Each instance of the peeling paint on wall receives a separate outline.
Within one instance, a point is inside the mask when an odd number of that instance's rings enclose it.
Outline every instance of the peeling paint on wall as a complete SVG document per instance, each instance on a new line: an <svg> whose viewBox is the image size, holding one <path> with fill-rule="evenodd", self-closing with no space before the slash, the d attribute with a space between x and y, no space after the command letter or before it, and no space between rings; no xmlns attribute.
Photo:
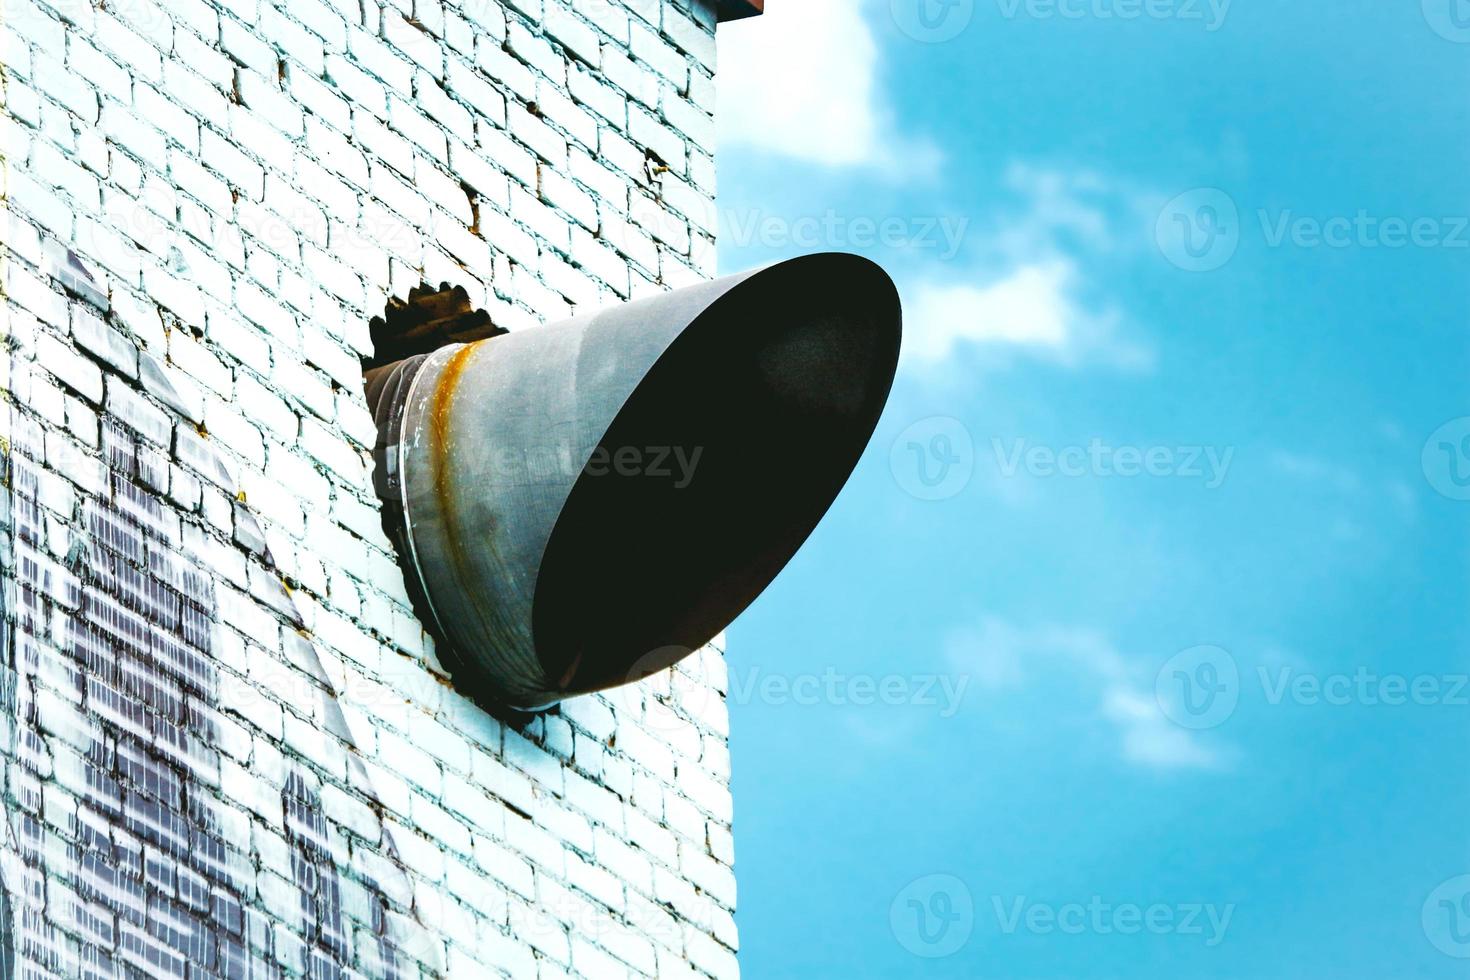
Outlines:
<svg viewBox="0 0 1470 980"><path fill-rule="evenodd" d="M159 461L129 428L107 419L101 432L110 466L106 493L83 499L73 528L47 527L39 504L37 472L22 450L9 454L11 570L3 709L11 724L10 790L19 805L9 812L3 866L7 903L15 906L0 948L5 977L120 977L124 976L266 978L301 972L316 980L343 978L354 964L354 935L371 937L356 966L388 980L400 976L381 889L375 881L343 878L350 841L334 839L321 812L319 778L301 763L282 761L278 830L290 854L282 887L295 889L300 946L285 947L271 927L269 898L260 894L273 871L252 864L252 826L218 807L221 680L213 659L216 607L212 578L184 548L180 520L155 491ZM54 779L77 795L75 809L48 798L42 782ZM47 555L47 535L69 534L64 562ZM280 593L286 628L300 627L283 586ZM330 704L340 734L348 734L340 710Z"/></svg>

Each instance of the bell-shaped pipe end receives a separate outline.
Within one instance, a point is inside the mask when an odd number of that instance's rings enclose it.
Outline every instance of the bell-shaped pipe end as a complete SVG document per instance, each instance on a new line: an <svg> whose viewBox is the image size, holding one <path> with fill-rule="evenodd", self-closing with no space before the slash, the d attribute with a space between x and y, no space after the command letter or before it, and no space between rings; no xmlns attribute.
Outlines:
<svg viewBox="0 0 1470 980"><path fill-rule="evenodd" d="M794 555L835 499L870 440L894 379L902 320L895 286L876 264L856 256L824 252L641 300L596 315L442 350L406 367L385 367L369 387L394 401L373 408L381 427L378 485L408 573L421 587L438 635L466 671L465 683L510 706L531 707L641 679L711 640L754 600Z"/></svg>

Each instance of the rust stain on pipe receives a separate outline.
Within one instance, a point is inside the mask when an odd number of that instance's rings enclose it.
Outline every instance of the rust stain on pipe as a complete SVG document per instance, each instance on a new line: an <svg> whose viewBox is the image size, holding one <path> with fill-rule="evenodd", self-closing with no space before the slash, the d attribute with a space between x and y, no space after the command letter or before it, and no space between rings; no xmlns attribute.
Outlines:
<svg viewBox="0 0 1470 980"><path fill-rule="evenodd" d="M458 510L455 505L448 460L453 447L451 441L451 426L454 403L461 378L478 345L472 343L462 347L448 359L435 387L430 410L430 452L435 497L445 521L448 542L456 568L456 574L463 582L467 578L466 557Z"/></svg>

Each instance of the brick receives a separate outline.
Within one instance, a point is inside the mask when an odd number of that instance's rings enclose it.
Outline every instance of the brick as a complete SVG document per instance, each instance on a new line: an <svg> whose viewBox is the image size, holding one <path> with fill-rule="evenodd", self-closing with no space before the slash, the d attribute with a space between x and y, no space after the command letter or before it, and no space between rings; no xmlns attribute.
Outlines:
<svg viewBox="0 0 1470 980"><path fill-rule="evenodd" d="M546 39L518 22L512 22L509 27L507 45L510 52L553 82L559 84L563 83L565 78L565 62L563 58Z"/></svg>
<svg viewBox="0 0 1470 980"><path fill-rule="evenodd" d="M692 56L707 70L713 71L715 67L716 51L716 41L714 32L690 18L671 10L662 25L665 36L680 49Z"/></svg>
<svg viewBox="0 0 1470 980"><path fill-rule="evenodd" d="M319 117L330 126L341 132L350 131L351 119L351 108L349 102L330 86L322 83L316 75L296 66L287 64L285 88L306 112Z"/></svg>
<svg viewBox="0 0 1470 980"><path fill-rule="evenodd" d="M255 467L263 466L265 454L264 444L258 429L248 421L242 411L231 404L209 396L205 401L204 424L208 432L223 446Z"/></svg>
<svg viewBox="0 0 1470 980"><path fill-rule="evenodd" d="M325 68L327 80L334 85L351 105L365 109L381 118L386 117L386 94L383 83L347 59L337 54L327 56Z"/></svg>
<svg viewBox="0 0 1470 980"><path fill-rule="evenodd" d="M144 437L167 448L171 442L172 424L165 413L138 394L131 388L115 379L109 379L106 388L106 408L109 413L135 430Z"/></svg>
<svg viewBox="0 0 1470 980"><path fill-rule="evenodd" d="M138 377L141 387L161 403L195 424L201 424L204 419L204 400L202 392L197 384L180 376L177 372L169 372L159 360L146 353L140 353Z"/></svg>
<svg viewBox="0 0 1470 980"><path fill-rule="evenodd" d="M97 178L75 163L49 142L38 142L33 152L31 164L34 172L46 180L49 185L64 191L76 207L86 211L100 210L100 190Z"/></svg>
<svg viewBox="0 0 1470 980"><path fill-rule="evenodd" d="M598 64L600 55L600 42L596 31L569 8L556 0L544 0L543 26L549 36L561 45L569 54L594 67Z"/></svg>
<svg viewBox="0 0 1470 980"><path fill-rule="evenodd" d="M80 306L74 306L72 312L71 329L78 346L126 377L136 377L138 352L136 346L120 333L88 310Z"/></svg>
<svg viewBox="0 0 1470 980"><path fill-rule="evenodd" d="M164 96L147 84L134 82L134 102L139 118L147 120L149 124L156 127L190 151L197 149L199 128L197 120L175 104L173 100Z"/></svg>
<svg viewBox="0 0 1470 980"><path fill-rule="evenodd" d="M67 37L67 65L93 84L101 93L124 102L131 102L131 78L130 73L78 35L72 34ZM158 74L154 73L150 76L156 78Z"/></svg>
<svg viewBox="0 0 1470 980"><path fill-rule="evenodd" d="M164 65L164 85L167 90L193 105L193 100L207 98L210 104L210 113L218 113L214 101L232 88L235 67L230 59L216 50L213 40L207 43L187 32L179 32L175 44L175 58ZM210 114L202 118L213 118ZM181 65L188 65L187 71Z"/></svg>
<svg viewBox="0 0 1470 980"><path fill-rule="evenodd" d="M228 185L215 174L205 169L192 155L174 149L169 155L169 174L179 188L192 196L217 214L228 215L231 209L232 199Z"/></svg>
<svg viewBox="0 0 1470 980"><path fill-rule="evenodd" d="M589 149L596 147L598 127L596 119L563 94L563 89L542 82L538 87L537 104L545 121Z"/></svg>
<svg viewBox="0 0 1470 980"><path fill-rule="evenodd" d="M373 116L358 112L354 117L354 142L371 157L377 157L403 175L412 175L415 148L413 144L388 128Z"/></svg>
<svg viewBox="0 0 1470 980"><path fill-rule="evenodd" d="M476 66L491 78L501 83L523 101L530 101L535 98L536 86L536 75L528 66L499 45L482 42L476 45Z"/></svg>
<svg viewBox="0 0 1470 980"><path fill-rule="evenodd" d="M648 65L671 82L677 90L682 91L686 85L688 73L688 64L684 55L653 31L633 22L630 27L630 50L636 59Z"/></svg>
<svg viewBox="0 0 1470 980"><path fill-rule="evenodd" d="M259 201L263 193L264 175L262 167L213 130L206 129L201 132L201 158L205 164L225 177L251 199Z"/></svg>
<svg viewBox="0 0 1470 980"><path fill-rule="evenodd" d="M435 120L461 141L469 141L474 139L474 124L470 113L463 105L451 98L435 79L426 72L420 71L415 78L415 98L428 116Z"/></svg>
<svg viewBox="0 0 1470 980"><path fill-rule="evenodd" d="M483 37L496 41L503 41L506 33L506 18L501 4L482 0L464 0L461 6L461 11Z"/></svg>
<svg viewBox="0 0 1470 980"><path fill-rule="evenodd" d="M50 96L77 116L83 123L94 124L98 121L99 105L97 91L92 82L79 74L69 70L60 62L48 56L37 54L33 59L32 80L38 89ZM63 47L59 44L51 50L61 51Z"/></svg>
<svg viewBox="0 0 1470 980"><path fill-rule="evenodd" d="M361 188L368 187L368 166L366 158L340 134L312 118L307 120L307 147L325 168L340 175Z"/></svg>
<svg viewBox="0 0 1470 980"><path fill-rule="evenodd" d="M479 117L501 126L505 119L505 98L503 93L490 84L483 76L468 65L458 59L449 59L447 67L447 87ZM471 142L472 138L464 138L466 142Z"/></svg>
<svg viewBox="0 0 1470 980"><path fill-rule="evenodd" d="M219 18L213 6L203 0L162 0L161 5L173 18L176 25L188 27L187 31L175 32L176 44L180 34L187 36L190 31L205 38L214 38L218 32Z"/></svg>
<svg viewBox="0 0 1470 980"><path fill-rule="evenodd" d="M390 45L405 55L436 78L442 77L444 56L442 49L436 41L425 32L412 25L397 11L385 10L382 18L383 39Z"/></svg>
<svg viewBox="0 0 1470 980"><path fill-rule="evenodd" d="M597 203L592 196L583 191L556 171L543 168L540 183L542 200L568 214L590 231L595 231L599 226Z"/></svg>
<svg viewBox="0 0 1470 980"><path fill-rule="evenodd" d="M576 101L588 107L619 129L625 129L627 124L627 96L616 88L603 82L596 74L578 65L573 65L569 75L569 91Z"/></svg>
<svg viewBox="0 0 1470 980"><path fill-rule="evenodd" d="M662 114L666 123L689 139L696 145L711 146L715 140L714 118L704 110L675 97L670 93L662 102Z"/></svg>
<svg viewBox="0 0 1470 980"><path fill-rule="evenodd" d="M37 357L41 365L56 378L71 389L94 403L101 402L103 390L102 374L98 368L51 334L43 333L38 336Z"/></svg>
<svg viewBox="0 0 1470 980"><path fill-rule="evenodd" d="M457 177L478 199L504 208L508 206L509 199L508 182L504 170L497 161L493 163L475 151L456 141L451 141L449 145L449 172Z"/></svg>
<svg viewBox="0 0 1470 980"><path fill-rule="evenodd" d="M329 417L332 407L332 391L325 376L303 364L284 359L273 367L271 379L276 389L292 399L303 408L325 419Z"/></svg>
<svg viewBox="0 0 1470 980"><path fill-rule="evenodd" d="M468 197L458 180L421 158L415 172L415 189L433 203L467 224L471 221L472 215Z"/></svg>
<svg viewBox="0 0 1470 980"><path fill-rule="evenodd" d="M178 62L166 62L163 66L163 94L177 106L183 107L199 119L214 120L223 119L228 111L228 102L220 91L199 75L186 69Z"/></svg>
<svg viewBox="0 0 1470 980"><path fill-rule="evenodd" d="M291 173L298 150L276 125L266 122L262 115L237 105L231 105L229 112L229 129L231 138L240 145L250 147L265 169L279 173Z"/></svg>
<svg viewBox="0 0 1470 980"><path fill-rule="evenodd" d="M482 233L495 249L513 258L524 265L533 266L537 263L539 251L536 241L521 226L499 211L482 209L480 217L480 228Z"/></svg>
<svg viewBox="0 0 1470 980"><path fill-rule="evenodd" d="M289 19L285 13L268 4L262 4L258 27L264 38L300 63L314 75L321 75L324 69L325 47L321 38Z"/></svg>
<svg viewBox="0 0 1470 980"><path fill-rule="evenodd" d="M220 23L220 45L229 56L239 64L263 76L275 76L279 59L273 47L252 30L231 18L223 18Z"/></svg>
<svg viewBox="0 0 1470 980"><path fill-rule="evenodd" d="M109 141L126 149L134 156L161 171L168 161L163 134L118 104L108 100L101 110L101 131Z"/></svg>
<svg viewBox="0 0 1470 980"><path fill-rule="evenodd" d="M677 173L683 173L686 149L683 136L666 128L659 120L636 106L629 106L629 137L634 144L652 150Z"/></svg>
<svg viewBox="0 0 1470 980"><path fill-rule="evenodd" d="M536 158L522 145L514 141L508 133L499 129L481 127L480 144L485 158L527 187L535 186L537 177Z"/></svg>
<svg viewBox="0 0 1470 980"><path fill-rule="evenodd" d="M348 36L348 50L353 63L370 76L379 80L400 94L406 96L410 94L414 65L378 38L359 30L351 30Z"/></svg>
<svg viewBox="0 0 1470 980"><path fill-rule="evenodd" d="M554 166L564 166L567 152L566 140L543 121L518 104L512 103L507 106L507 122L512 135Z"/></svg>
<svg viewBox="0 0 1470 980"><path fill-rule="evenodd" d="M443 131L432 123L412 104L395 97L389 97L389 120L391 127L436 159L443 161L447 160L447 142Z"/></svg>
<svg viewBox="0 0 1470 980"><path fill-rule="evenodd" d="M581 16L585 18L618 45L626 47L629 42L629 16L618 5L601 0L572 0L572 8Z"/></svg>
<svg viewBox="0 0 1470 980"><path fill-rule="evenodd" d="M98 11L95 15L95 28L90 33L90 40L102 50L110 54L116 62L134 76L153 82L160 80L162 60L157 45L141 36L130 27L104 11ZM116 98L118 93L104 90L105 94Z"/></svg>
<svg viewBox="0 0 1470 980"><path fill-rule="evenodd" d="M301 109L278 86L272 69L270 76L266 77L251 71L241 70L235 75L242 105L253 111L263 120L289 137L298 137L304 132L304 118Z"/></svg>
<svg viewBox="0 0 1470 980"><path fill-rule="evenodd" d="M50 10L44 9L31 0L12 0L7 5L6 20L15 27L23 30L23 38L32 42L44 50L59 51L65 46L66 26L59 17Z"/></svg>
<svg viewBox="0 0 1470 980"><path fill-rule="evenodd" d="M347 24L342 11L318 0L291 0L290 7L291 15L324 41L327 51L338 52L345 50L346 42ZM352 13L354 17L358 14L354 6Z"/></svg>
<svg viewBox="0 0 1470 980"><path fill-rule="evenodd" d="M342 438L312 418L307 418L302 420L300 439L303 449L329 469L336 473L351 485L361 484L364 475L365 462L360 451L354 449Z"/></svg>

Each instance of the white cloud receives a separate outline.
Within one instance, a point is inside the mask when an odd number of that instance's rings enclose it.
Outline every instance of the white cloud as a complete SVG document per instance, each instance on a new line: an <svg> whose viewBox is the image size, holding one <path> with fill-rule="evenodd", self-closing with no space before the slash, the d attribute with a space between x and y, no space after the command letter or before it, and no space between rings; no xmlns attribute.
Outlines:
<svg viewBox="0 0 1470 980"><path fill-rule="evenodd" d="M1055 625L1025 628L995 616L986 616L975 626L955 630L945 641L945 654L956 670L965 672L979 689L997 691L1025 688L1035 675L1044 672L1056 677L1060 672L1097 690L1097 718L1111 727L1117 737L1119 756L1129 763L1151 768L1220 768L1229 757L1221 747L1205 742L1199 733L1173 725L1154 698L1149 666L1121 653L1105 635L1093 630Z"/></svg>
<svg viewBox="0 0 1470 980"><path fill-rule="evenodd" d="M1176 726L1163 715L1154 699L1129 688L1119 686L1110 688L1104 693L1103 714L1119 730L1123 759L1136 764L1156 768L1218 768L1222 760L1218 752L1203 745L1193 732Z"/></svg>
<svg viewBox="0 0 1470 980"><path fill-rule="evenodd" d="M911 304L908 320L921 326L907 346L910 353L921 361L943 361L959 343L1000 343L1047 350L1059 357L1067 356L1082 323L1092 318L1075 300L1073 292L1078 273L1074 263L1060 256L1017 267L1002 278L983 285L957 284L926 284Z"/></svg>
<svg viewBox="0 0 1470 980"><path fill-rule="evenodd" d="M1021 208L996 219L990 228L965 243L973 262L963 279L933 277L919 282L907 292L905 358L923 368L945 366L961 348L991 356L1028 355L1073 368L1097 361L1122 370L1145 371L1153 366L1153 353L1146 345L1129 338L1126 316L1108 299L1094 272L1115 255L1137 247L1144 197L1093 174L1051 171L1017 164L1006 174L1006 186L1022 200Z"/></svg>
<svg viewBox="0 0 1470 980"><path fill-rule="evenodd" d="M884 170L933 171L938 153L930 146L900 139L894 130L893 115L879 89L880 49L862 13L863 4L847 0L785 0L771 5L760 19L723 26L719 33L718 68L719 75L717 120L722 145L744 144L776 154L834 167L866 167Z"/></svg>

